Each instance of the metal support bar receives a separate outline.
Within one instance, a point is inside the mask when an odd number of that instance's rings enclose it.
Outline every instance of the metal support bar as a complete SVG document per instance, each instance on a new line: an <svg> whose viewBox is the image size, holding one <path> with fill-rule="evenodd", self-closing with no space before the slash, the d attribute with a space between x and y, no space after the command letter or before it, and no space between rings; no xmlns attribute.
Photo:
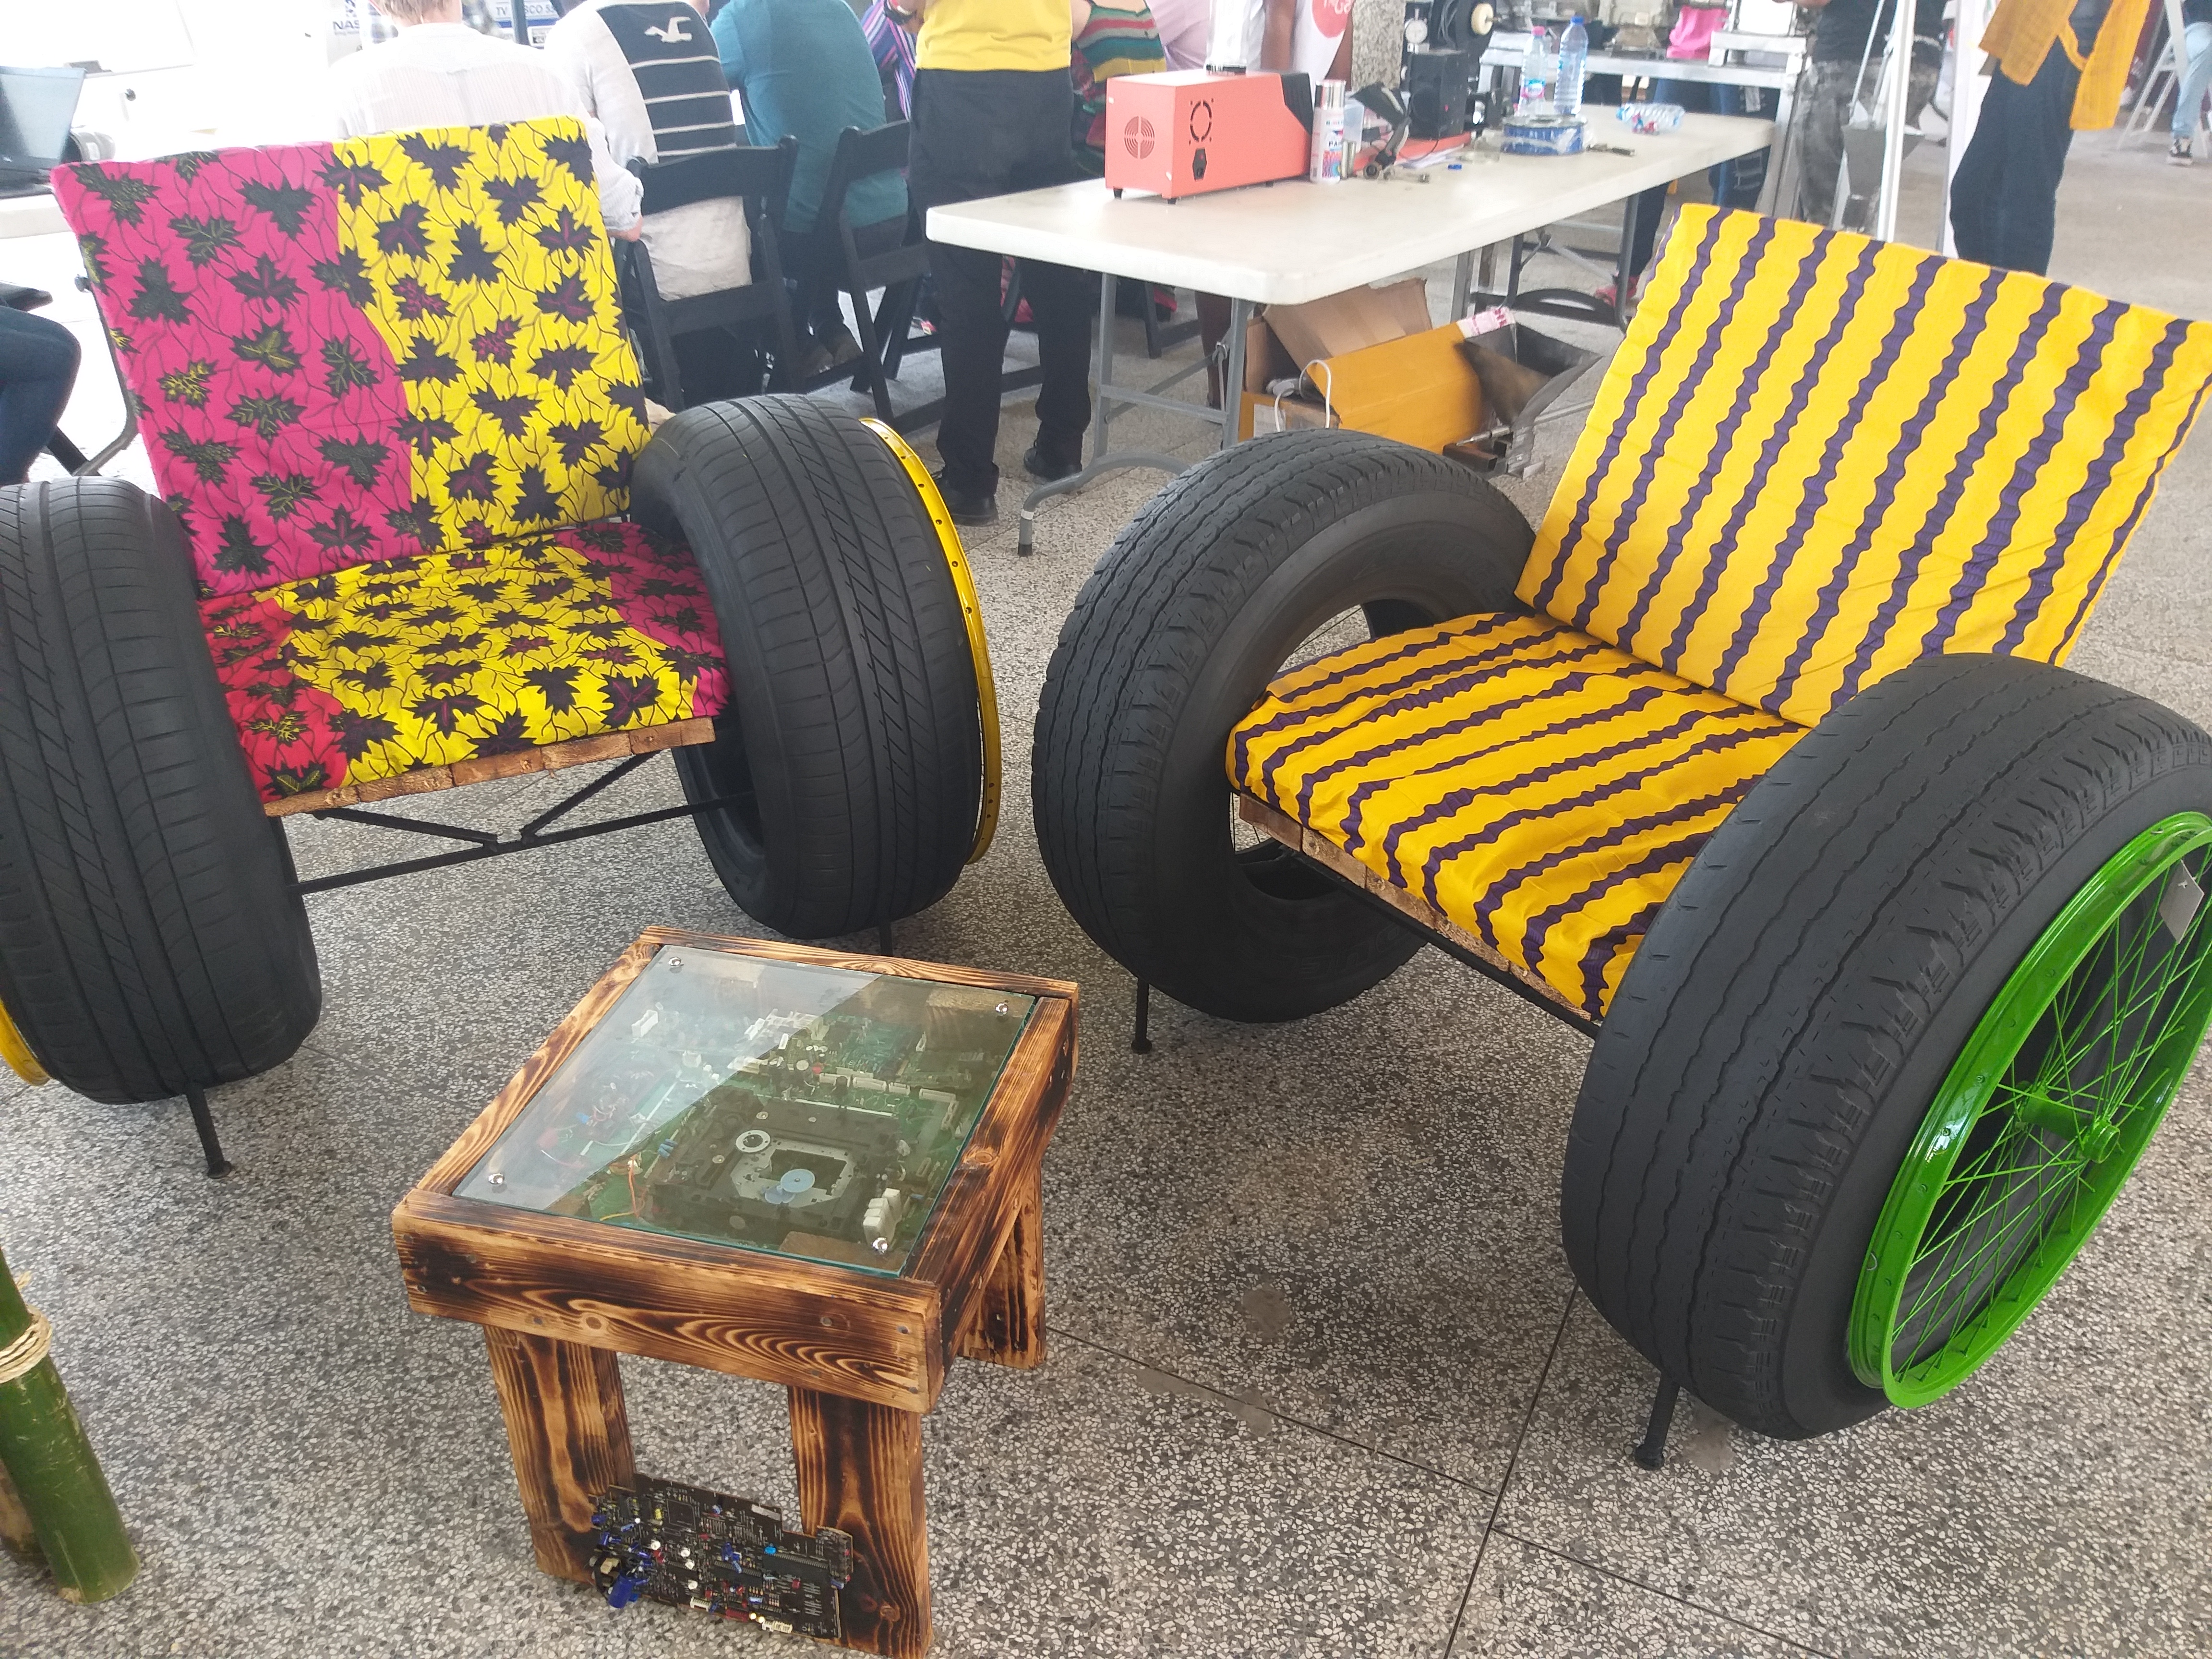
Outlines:
<svg viewBox="0 0 2212 1659"><path fill-rule="evenodd" d="M1097 400L1091 460L1093 466L1103 460L1109 450L1109 426L1114 406L1111 396L1118 278L1109 273L1101 275L1096 351ZM1036 496L1024 501L1024 520L1026 526Z"/></svg>
<svg viewBox="0 0 2212 1659"><path fill-rule="evenodd" d="M432 821L410 819L353 807L336 807L315 811L309 815L318 819L334 819L486 846L497 844L501 838L495 833Z"/></svg>
<svg viewBox="0 0 2212 1659"><path fill-rule="evenodd" d="M1213 366L1210 358L1202 356L1158 381L1147 389L1115 388L1110 402L1117 411L1139 407L1156 408L1211 421L1215 416L1212 409L1186 399L1167 398L1158 394Z"/></svg>
<svg viewBox="0 0 2212 1659"><path fill-rule="evenodd" d="M878 925L878 954L885 957L895 956L896 935L894 921L886 921Z"/></svg>
<svg viewBox="0 0 2212 1659"><path fill-rule="evenodd" d="M1283 849L1297 858L1304 867L1318 873L1428 943L1569 1026L1595 1038L1600 1030L1600 1024L1549 1000L1510 974L1444 936L1436 933L1331 867L1286 847Z"/></svg>
<svg viewBox="0 0 2212 1659"><path fill-rule="evenodd" d="M1657 1388L1644 1439L1632 1451L1633 1461L1644 1468L1656 1471L1663 1467L1665 1449L1680 1391L1679 1383L1663 1376Z"/></svg>
<svg viewBox="0 0 2212 1659"><path fill-rule="evenodd" d="M737 804L736 797L718 797L708 801L646 812L529 838L504 841L493 837L489 842L460 850L295 883L293 890L303 896L363 884L370 882L545 848L721 809Z"/></svg>
<svg viewBox="0 0 2212 1659"><path fill-rule="evenodd" d="M1076 491L1108 472L1140 466L1176 474L1188 467L1189 462L1152 452L1133 451L1114 453L1109 447L1110 422L1116 410L1139 406L1158 407L1185 414L1210 416L1210 410L1157 395L1204 368L1205 359L1176 372L1144 391L1116 387L1112 384L1118 279L1111 274L1102 274L1096 343L1097 398L1089 463L1073 475L1038 484L1024 496L1018 520L1017 556L1027 556L1033 553L1037 507L1048 499Z"/></svg>
<svg viewBox="0 0 2212 1659"><path fill-rule="evenodd" d="M1076 490L1108 472L1133 468L1152 468L1176 475L1193 464L1180 459L1146 451L1127 451L1098 457L1076 474L1039 485L1026 496L1018 515L1017 556L1028 556L1033 552L1036 507L1045 500Z"/></svg>
<svg viewBox="0 0 2212 1659"><path fill-rule="evenodd" d="M552 823L655 757L650 754L635 755L616 765L524 825L518 833L518 839L526 842L535 839Z"/></svg>
<svg viewBox="0 0 2212 1659"><path fill-rule="evenodd" d="M1252 313L1252 302L1232 296L1227 339L1227 355L1222 378L1221 438L1218 447L1224 451L1238 442L1238 427L1246 368L1246 340Z"/></svg>
<svg viewBox="0 0 2212 1659"><path fill-rule="evenodd" d="M1149 1036L1149 1020L1151 988L1147 981L1140 976L1135 982L1134 1004L1134 1026L1131 1047L1133 1053L1147 1054L1152 1052L1152 1045Z"/></svg>
<svg viewBox="0 0 2212 1659"><path fill-rule="evenodd" d="M210 1178L220 1178L234 1168L223 1155L204 1091L197 1087L187 1087L185 1097L206 1162L206 1172Z"/></svg>

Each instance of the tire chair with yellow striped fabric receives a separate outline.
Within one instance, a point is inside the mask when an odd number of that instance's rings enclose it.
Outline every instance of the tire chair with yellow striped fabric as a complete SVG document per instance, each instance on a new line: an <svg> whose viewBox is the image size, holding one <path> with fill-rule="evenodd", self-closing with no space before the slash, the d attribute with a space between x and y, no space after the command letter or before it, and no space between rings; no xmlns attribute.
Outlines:
<svg viewBox="0 0 2212 1659"><path fill-rule="evenodd" d="M113 1103L187 1097L212 1167L220 1164L203 1092L283 1061L315 1024L321 993L304 896L320 888L537 848L620 826L690 817L732 899L760 924L805 938L878 927L934 902L988 841L994 812L995 716L979 619L957 535L921 462L890 433L797 398L690 409L651 434L580 123L553 120L61 168L55 181L139 415L161 497L97 477L0 490L0 1051L18 1070ZM473 782L615 762L512 835L389 816L374 805ZM301 884L283 826L298 811L422 830L449 851ZM672 751L688 804L581 824L568 810L661 750Z"/></svg>
<svg viewBox="0 0 2212 1659"><path fill-rule="evenodd" d="M2212 1020L2212 738L2171 710L2060 668L2212 382L2212 330L2033 277L1756 216L1691 209L1681 217L1537 530L1482 479L1442 458L1342 430L1285 434L1234 448L1178 477L1127 527L1085 587L1052 660L1032 760L1040 845L1062 899L1096 941L1149 988L1235 1020L1294 1019L1357 997L1431 942L1593 1037L1561 1188L1566 1253L1592 1303L1661 1372L1652 1456L1680 1387L1766 1434L1805 1437L1942 1395L1993 1352L2071 1260L2142 1152Z"/></svg>

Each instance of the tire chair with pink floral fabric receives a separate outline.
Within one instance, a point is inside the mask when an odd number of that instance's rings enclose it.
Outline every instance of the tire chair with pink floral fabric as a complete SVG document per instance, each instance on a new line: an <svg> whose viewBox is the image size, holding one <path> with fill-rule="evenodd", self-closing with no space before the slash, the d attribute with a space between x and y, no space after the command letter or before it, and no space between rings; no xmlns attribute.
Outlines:
<svg viewBox="0 0 2212 1659"><path fill-rule="evenodd" d="M733 900L761 925L802 938L882 927L936 901L988 842L995 813L995 714L979 617L957 538L920 461L890 432L799 398L765 398L690 409L652 434L580 126L558 120L65 167L55 179L140 418L161 497L99 477L0 490L0 1059L108 1103L188 1098L213 1170L222 1167L203 1091L283 1062L317 1021L321 994L305 893L688 815ZM296 878L283 821L297 811L395 824L373 804L481 781L610 761L622 772L671 750L688 804L577 828L565 810L613 780L605 772L513 837L433 824L450 851L309 883Z"/></svg>

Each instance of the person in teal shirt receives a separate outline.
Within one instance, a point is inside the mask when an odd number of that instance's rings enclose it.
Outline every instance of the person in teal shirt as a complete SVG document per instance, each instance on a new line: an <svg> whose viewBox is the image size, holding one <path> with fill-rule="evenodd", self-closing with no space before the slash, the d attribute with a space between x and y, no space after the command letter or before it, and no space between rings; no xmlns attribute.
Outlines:
<svg viewBox="0 0 2212 1659"><path fill-rule="evenodd" d="M789 137L798 143L797 161L781 225L787 269L799 284L803 322L813 338L800 366L803 376L850 362L860 350L844 322L836 282L840 263L834 225L816 225L838 137L848 127L869 131L884 122L884 97L878 66L859 20L845 0L730 0L714 19L711 30L726 76L742 96L749 143L771 146ZM905 182L898 173L885 173L854 184L844 212L864 255L896 246L905 235L908 207Z"/></svg>

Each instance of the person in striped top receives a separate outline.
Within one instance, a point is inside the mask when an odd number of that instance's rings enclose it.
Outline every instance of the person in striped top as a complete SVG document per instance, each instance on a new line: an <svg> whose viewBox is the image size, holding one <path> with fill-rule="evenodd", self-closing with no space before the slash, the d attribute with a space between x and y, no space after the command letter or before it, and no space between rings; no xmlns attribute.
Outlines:
<svg viewBox="0 0 2212 1659"><path fill-rule="evenodd" d="M606 131L610 151L617 165L655 165L738 146L731 94L704 17L704 0L659 0L659 3L631 3L623 0L581 0L550 30L543 48L546 63L566 80ZM657 284L665 298L678 299L748 285L751 278L749 231L741 203L732 198L698 202L653 216L643 228Z"/></svg>
<svg viewBox="0 0 2212 1659"><path fill-rule="evenodd" d="M1071 69L1076 99L1073 138L1077 164L1094 177L1103 174L1107 80L1116 76L1160 72L1168 67L1160 31L1146 0L1070 0L1073 46Z"/></svg>

